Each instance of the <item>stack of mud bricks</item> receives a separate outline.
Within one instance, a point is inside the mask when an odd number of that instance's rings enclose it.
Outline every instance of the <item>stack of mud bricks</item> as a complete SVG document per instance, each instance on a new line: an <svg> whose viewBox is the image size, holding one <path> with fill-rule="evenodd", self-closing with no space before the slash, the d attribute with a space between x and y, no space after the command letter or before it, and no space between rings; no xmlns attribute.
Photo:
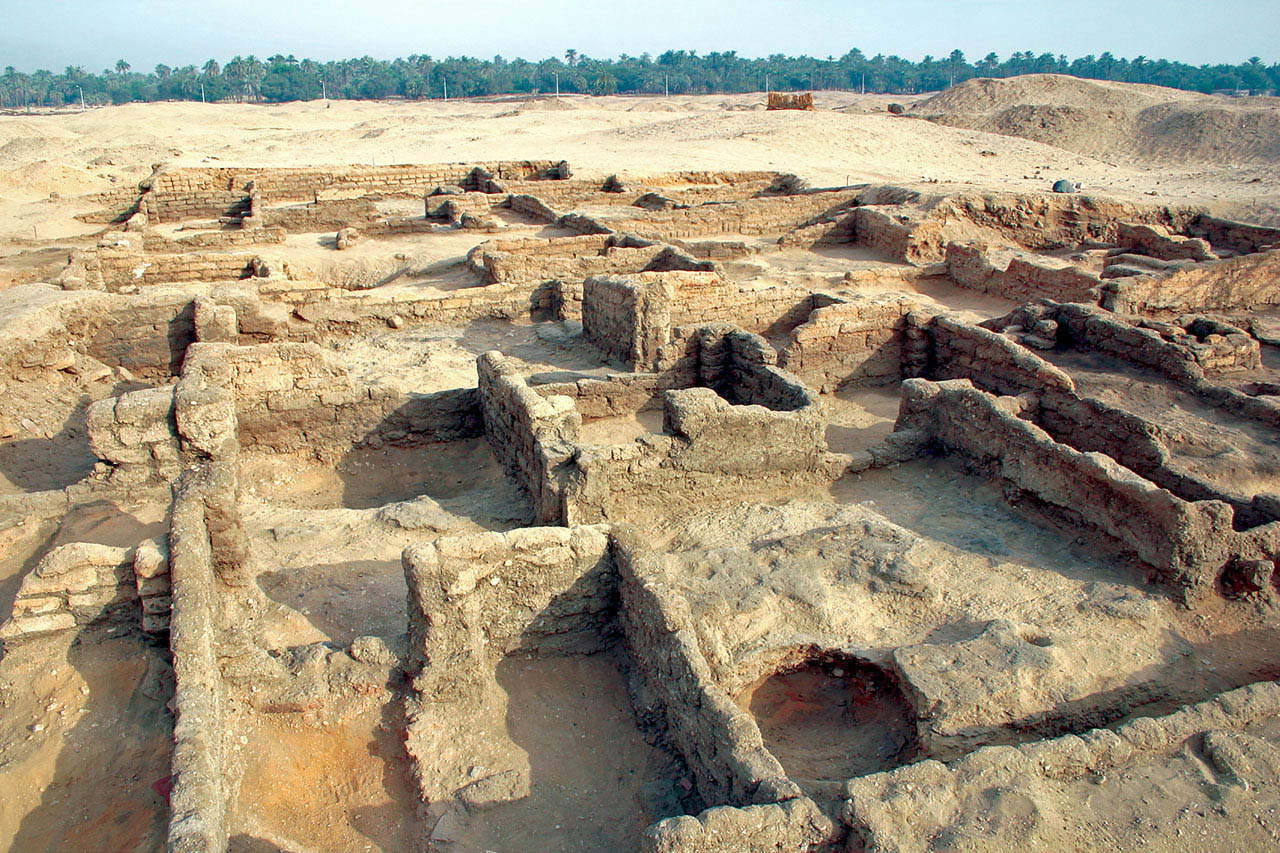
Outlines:
<svg viewBox="0 0 1280 853"><path fill-rule="evenodd" d="M172 589L168 558L154 542L145 542L138 547L134 556L133 565L136 587L142 610L142 627L145 632L155 634L168 632L172 610Z"/></svg>
<svg viewBox="0 0 1280 853"><path fill-rule="evenodd" d="M76 542L56 548L48 553L24 579L15 599L12 617L0 627L0 638L8 642L69 629L102 619L108 612L128 605L137 600L133 550L81 542Z"/></svg>
<svg viewBox="0 0 1280 853"><path fill-rule="evenodd" d="M90 405L86 416L90 447L98 457L114 465L112 481L125 486L139 486L173 478L179 471L179 440L173 421L174 392L172 385L135 391L98 401Z"/></svg>

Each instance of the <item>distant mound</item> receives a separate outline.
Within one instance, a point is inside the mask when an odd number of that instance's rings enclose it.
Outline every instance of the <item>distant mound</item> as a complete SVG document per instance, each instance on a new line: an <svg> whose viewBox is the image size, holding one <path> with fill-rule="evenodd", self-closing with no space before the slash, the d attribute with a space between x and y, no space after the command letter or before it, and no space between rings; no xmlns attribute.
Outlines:
<svg viewBox="0 0 1280 853"><path fill-rule="evenodd" d="M1030 75L1011 78L970 80L911 106L910 114L940 124L1025 138L1100 159L1158 163L1181 162L1280 162L1280 99L1217 97L1154 86L1084 80L1060 75Z"/></svg>

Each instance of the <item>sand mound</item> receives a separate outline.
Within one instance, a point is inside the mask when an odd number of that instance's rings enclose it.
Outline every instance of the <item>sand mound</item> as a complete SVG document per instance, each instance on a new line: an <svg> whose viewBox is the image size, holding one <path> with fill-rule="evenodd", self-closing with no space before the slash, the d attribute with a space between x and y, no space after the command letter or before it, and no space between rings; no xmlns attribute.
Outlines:
<svg viewBox="0 0 1280 853"><path fill-rule="evenodd" d="M86 194L103 188L100 180L84 169L56 161L40 160L11 169L0 171L0 195L15 200L32 200L45 198L51 193L57 193L64 197Z"/></svg>
<svg viewBox="0 0 1280 853"><path fill-rule="evenodd" d="M1272 98L1223 98L1146 85L1101 82L1056 75L1029 75L1024 77L970 80L912 106L911 114L940 124L1021 137L1098 158L1136 162L1280 162L1280 100Z"/></svg>

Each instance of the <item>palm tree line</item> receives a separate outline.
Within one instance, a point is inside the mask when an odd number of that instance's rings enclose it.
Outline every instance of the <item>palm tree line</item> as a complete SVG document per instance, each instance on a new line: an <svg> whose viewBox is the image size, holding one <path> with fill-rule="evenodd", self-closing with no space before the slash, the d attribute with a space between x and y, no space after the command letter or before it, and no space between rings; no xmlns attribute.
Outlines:
<svg viewBox="0 0 1280 853"><path fill-rule="evenodd" d="M1280 90L1280 63L1266 64L1257 56L1237 64L1199 65L1149 57L1118 58L1110 53L1073 58L1048 53L1016 52L1003 59L993 52L972 63L959 49L944 58L925 56L920 62L883 54L868 57L855 48L841 57L785 56L745 58L733 51L702 54L683 50L597 60L570 48L563 56L538 60L460 57L435 59L425 53L387 61L366 57L326 62L277 54L264 60L252 55L175 67L159 63L150 71L136 71L125 58L97 74L70 65L59 74L46 70L24 73L9 65L0 76L0 108L79 106L174 100L196 101L281 102L327 98L356 99L471 97L506 94L575 93L598 94L696 94L777 91L836 90L905 94L936 91L974 77L1003 77L1033 73L1065 74L1090 79L1152 84L1200 92L1271 93Z"/></svg>

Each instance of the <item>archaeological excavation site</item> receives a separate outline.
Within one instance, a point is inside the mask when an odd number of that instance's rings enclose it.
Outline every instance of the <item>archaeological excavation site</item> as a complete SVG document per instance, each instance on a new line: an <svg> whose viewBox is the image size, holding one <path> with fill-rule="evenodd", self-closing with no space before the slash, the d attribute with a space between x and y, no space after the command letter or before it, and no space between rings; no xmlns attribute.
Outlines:
<svg viewBox="0 0 1280 853"><path fill-rule="evenodd" d="M0 639L1 825L12 850L329 851L707 851L1268 850L1280 845L1280 227L1234 221L1200 206L1079 193L884 182L821 187L786 171L584 171L557 160L250 168L160 164L148 176L81 199L92 240L42 257L41 277L0 289Z"/></svg>

